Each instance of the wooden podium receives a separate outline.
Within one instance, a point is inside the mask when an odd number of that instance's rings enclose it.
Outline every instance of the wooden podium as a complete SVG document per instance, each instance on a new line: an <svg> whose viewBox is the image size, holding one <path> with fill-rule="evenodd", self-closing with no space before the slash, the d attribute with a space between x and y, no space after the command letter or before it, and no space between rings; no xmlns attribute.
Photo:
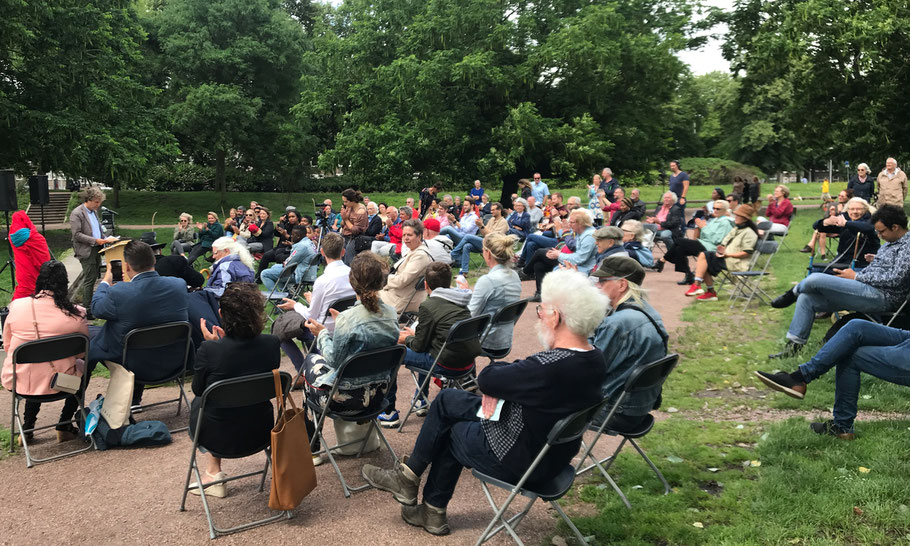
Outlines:
<svg viewBox="0 0 910 546"><path fill-rule="evenodd" d="M133 239L123 239L101 250L98 252L104 256L106 265L109 267L110 262L113 260L119 260L123 262L124 249L127 243ZM125 275L122 282L131 282Z"/></svg>

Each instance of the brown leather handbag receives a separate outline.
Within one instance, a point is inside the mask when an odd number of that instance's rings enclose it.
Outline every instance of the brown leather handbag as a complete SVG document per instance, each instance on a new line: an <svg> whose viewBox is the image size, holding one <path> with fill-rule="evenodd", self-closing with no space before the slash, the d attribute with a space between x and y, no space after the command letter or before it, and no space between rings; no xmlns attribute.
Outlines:
<svg viewBox="0 0 910 546"><path fill-rule="evenodd" d="M297 408L292 396L287 396L291 406L286 408L278 370L273 370L276 394L279 404L280 413L275 426L271 432L271 449L272 475L269 504L271 510L291 510L296 508L307 494L315 489L317 483L305 418L304 410Z"/></svg>

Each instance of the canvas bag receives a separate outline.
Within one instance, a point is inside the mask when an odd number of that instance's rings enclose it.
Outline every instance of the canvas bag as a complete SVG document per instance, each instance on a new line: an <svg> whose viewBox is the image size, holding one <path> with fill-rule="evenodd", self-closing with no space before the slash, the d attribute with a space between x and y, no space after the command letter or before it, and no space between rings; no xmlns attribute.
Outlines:
<svg viewBox="0 0 910 546"><path fill-rule="evenodd" d="M316 474L311 452L304 411L296 407L292 396L286 397L290 402L289 407L285 408L285 398L281 385L279 370L273 370L276 395L280 411L278 419L271 433L271 446L272 478L268 507L273 510L291 510L297 507L306 495L316 488Z"/></svg>
<svg viewBox="0 0 910 546"><path fill-rule="evenodd" d="M129 419L133 393L135 374L119 364L109 361L104 362L110 373L110 380L101 410L101 415L113 430L130 424Z"/></svg>
<svg viewBox="0 0 910 546"><path fill-rule="evenodd" d="M334 419L333 422L336 435L337 443L342 444L361 440L370 432L372 432L363 449L363 454L378 450L381 442L378 432L372 428L370 422L360 424L339 419ZM351 443L353 444L333 450L333 454L337 453L347 456L356 455L360 450L361 443Z"/></svg>

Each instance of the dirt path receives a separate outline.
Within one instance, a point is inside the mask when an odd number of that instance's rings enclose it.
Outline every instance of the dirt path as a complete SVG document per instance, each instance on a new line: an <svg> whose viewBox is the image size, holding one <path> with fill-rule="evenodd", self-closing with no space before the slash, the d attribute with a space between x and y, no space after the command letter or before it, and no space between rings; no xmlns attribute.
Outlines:
<svg viewBox="0 0 910 546"><path fill-rule="evenodd" d="M2 543L45 544L65 536L70 542L108 544L128 542L135 544L207 544L207 528L199 499L191 496L183 513L177 510L192 445L187 433L178 433L170 445L160 448L90 452L27 469L21 450L0 462L0 480L5 487L0 535ZM385 493L369 490L345 499L330 464L317 468L319 486L299 507L295 518L219 539L219 544L336 543L341 540L354 544L473 544L493 514L477 481L465 470L448 512L453 535L435 539L401 521L398 504ZM258 493L254 478L231 483L228 498L212 500L216 522L232 523L265 517L268 492ZM679 277L669 267L663 274L649 273L645 283L653 303L662 315L669 331L675 336L682 307L688 303L675 282ZM529 544L548 542L558 519L540 501L520 527L520 536ZM526 356L540 350L533 326L536 319L532 304L516 326L513 358ZM409 453L419 430L419 417L402 433L391 431L386 434L399 456ZM186 409L180 417L174 416L175 406L165 406L139 415L138 419L160 419L173 428L186 422ZM261 468L264 459L260 457L225 461L223 470L232 475ZM360 485L359 470L364 461L343 456L338 463L349 482ZM177 387L149 390L144 401L151 402L176 397ZM0 391L0 423L10 423L10 393ZM364 456L365 462L387 465L392 459L384 450ZM89 388L89 400L105 390L107 380L95 378ZM59 403L43 409L38 423L49 423L59 410ZM35 450L55 450L50 436L39 437ZM533 295L533 282L524 282L523 297ZM411 385L411 379L402 372L399 378L403 385ZM612 442L600 442L598 451L605 453ZM281 368L291 371L291 366L285 357ZM499 537L492 544L511 544Z"/></svg>

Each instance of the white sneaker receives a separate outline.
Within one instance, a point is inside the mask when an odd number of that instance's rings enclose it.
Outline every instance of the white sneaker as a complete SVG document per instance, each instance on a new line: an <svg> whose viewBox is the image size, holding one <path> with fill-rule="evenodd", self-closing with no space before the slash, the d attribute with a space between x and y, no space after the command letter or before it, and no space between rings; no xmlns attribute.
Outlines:
<svg viewBox="0 0 910 546"><path fill-rule="evenodd" d="M312 458L313 463L315 467L317 467L325 463L325 458L321 455L313 455Z"/></svg>
<svg viewBox="0 0 910 546"><path fill-rule="evenodd" d="M414 405L414 413L418 416L422 416L420 417L426 416L428 412L429 404L425 399L419 399Z"/></svg>

